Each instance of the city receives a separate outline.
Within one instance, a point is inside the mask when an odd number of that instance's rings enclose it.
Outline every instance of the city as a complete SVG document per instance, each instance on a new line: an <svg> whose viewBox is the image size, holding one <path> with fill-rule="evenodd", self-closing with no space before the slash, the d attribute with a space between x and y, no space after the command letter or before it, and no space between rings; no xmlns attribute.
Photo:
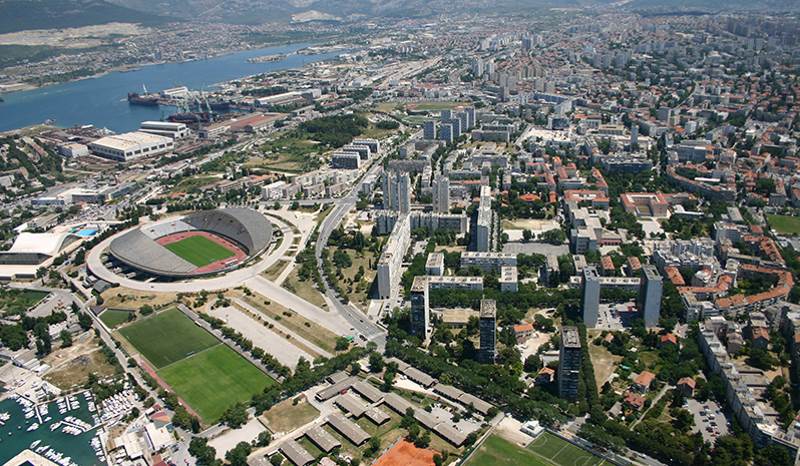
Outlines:
<svg viewBox="0 0 800 466"><path fill-rule="evenodd" d="M0 342L0 465L256 465L552 466L599 465L800 465L800 4L779 0L745 2L550 2L546 0L429 2L242 2L65 0L61 15L49 0L0 0L0 32Z"/></svg>

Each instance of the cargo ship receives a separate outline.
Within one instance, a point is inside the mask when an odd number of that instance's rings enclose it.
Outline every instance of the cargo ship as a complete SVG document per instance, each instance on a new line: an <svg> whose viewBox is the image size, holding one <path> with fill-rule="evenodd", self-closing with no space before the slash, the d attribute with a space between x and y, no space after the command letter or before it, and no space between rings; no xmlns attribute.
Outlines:
<svg viewBox="0 0 800 466"><path fill-rule="evenodd" d="M128 93L127 96L128 103L131 105L152 106L159 106L159 97L155 95L141 95L137 93Z"/></svg>

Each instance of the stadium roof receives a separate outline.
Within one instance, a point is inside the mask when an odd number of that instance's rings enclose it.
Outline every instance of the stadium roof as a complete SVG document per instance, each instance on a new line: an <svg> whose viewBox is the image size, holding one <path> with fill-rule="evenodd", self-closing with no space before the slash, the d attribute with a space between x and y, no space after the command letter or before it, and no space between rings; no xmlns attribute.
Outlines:
<svg viewBox="0 0 800 466"><path fill-rule="evenodd" d="M197 271L198 267L177 255L156 241L159 237L179 232L195 230L210 232L225 238L241 246L251 257L264 251L272 240L272 225L266 218L255 210L244 208L226 208L192 213L177 221L172 219L134 229L112 240L109 249L110 254L129 267L155 275L169 277L188 277L200 275Z"/></svg>

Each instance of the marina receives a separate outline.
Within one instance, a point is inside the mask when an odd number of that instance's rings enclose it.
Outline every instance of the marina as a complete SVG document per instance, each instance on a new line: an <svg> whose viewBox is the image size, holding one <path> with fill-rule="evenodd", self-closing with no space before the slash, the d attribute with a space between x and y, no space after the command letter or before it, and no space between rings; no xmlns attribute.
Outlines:
<svg viewBox="0 0 800 466"><path fill-rule="evenodd" d="M62 466L83 465L89 466L105 464L105 454L102 448L100 436L100 419L90 407L94 407L94 399L88 391L56 399L48 403L36 404L23 396L13 395L0 402L0 464L5 463L24 451L29 450Z"/></svg>

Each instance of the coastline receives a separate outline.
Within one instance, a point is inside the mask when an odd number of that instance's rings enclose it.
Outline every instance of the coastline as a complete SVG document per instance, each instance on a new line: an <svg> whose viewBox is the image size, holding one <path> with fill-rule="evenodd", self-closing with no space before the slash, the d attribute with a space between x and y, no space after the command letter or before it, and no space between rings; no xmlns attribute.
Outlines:
<svg viewBox="0 0 800 466"><path fill-rule="evenodd" d="M308 48L320 46L318 43L301 41L298 42L286 41L255 45L245 48L235 48L213 54L206 55L200 58L192 58L176 61L167 60L136 63L117 66L98 73L59 81L52 81L39 85L23 81L12 83L0 84L0 95L9 95L18 92L23 92L46 88L62 84L77 82L90 79L94 79L117 72L121 73L137 71L148 66L175 64L197 61L209 60L231 54L275 47L288 46L300 44L305 44L307 46L294 52L297 53ZM252 75L247 77L256 76Z"/></svg>

